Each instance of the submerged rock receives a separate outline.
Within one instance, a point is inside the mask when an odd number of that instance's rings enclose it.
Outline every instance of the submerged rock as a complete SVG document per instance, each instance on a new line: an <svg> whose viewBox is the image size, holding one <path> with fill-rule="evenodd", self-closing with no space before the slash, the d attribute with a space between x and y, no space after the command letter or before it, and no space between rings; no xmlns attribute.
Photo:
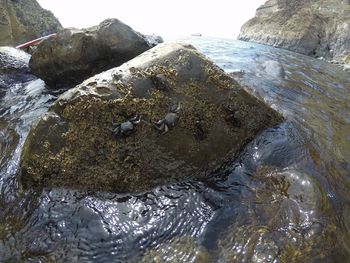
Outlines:
<svg viewBox="0 0 350 263"><path fill-rule="evenodd" d="M309 262L314 259L318 262L327 262L327 253L323 253L325 247L319 243L335 244L335 235L330 232L333 226L325 227L320 219L324 209L329 205L322 195L318 182L313 176L296 170L292 167L281 169L269 166L259 166L248 186L254 199L250 201L251 206L246 213L243 209L235 216L231 223L219 237L216 254L224 262ZM211 250L209 254L214 254Z"/></svg>
<svg viewBox="0 0 350 263"><path fill-rule="evenodd" d="M336 60L346 64L346 57L350 52L350 4L348 0L318 0L314 1L308 0L294 0L290 1L280 0L270 0L257 9L256 16L243 25L239 37L240 40L251 41L286 49L314 57L323 57L328 60Z"/></svg>
<svg viewBox="0 0 350 263"><path fill-rule="evenodd" d="M49 11L42 8L35 0L27 1L0 0L0 45L16 45L39 37L47 35L51 33L55 33L62 28L62 27L57 18Z"/></svg>
<svg viewBox="0 0 350 263"><path fill-rule="evenodd" d="M282 121L282 117L276 112L254 97L250 95L221 69L191 46L173 43L159 45L117 68L112 69L88 79L76 87L61 95L49 111L30 132L23 148L21 159L21 182L26 187L38 185L45 186L58 186L110 191L142 191L158 185L191 178L201 178L230 162L239 153L243 146L261 131Z"/></svg>
<svg viewBox="0 0 350 263"><path fill-rule="evenodd" d="M186 237L174 237L171 241L151 249L147 250L137 262L143 263L156 262L166 262L170 263L187 262L194 262L207 263L212 262L210 255L204 248L197 247L196 240L192 237L184 236Z"/></svg>
<svg viewBox="0 0 350 263"><path fill-rule="evenodd" d="M262 66L267 75L275 79L284 79L285 77L285 71L283 66L280 62L272 60L268 60L263 63Z"/></svg>
<svg viewBox="0 0 350 263"><path fill-rule="evenodd" d="M36 50L34 51L30 61L30 67L33 73L42 79L53 88L65 86L72 87L93 75L122 64L140 54L155 45L148 42L145 37L120 21L116 19L106 19L97 26L83 29L68 28L58 32L57 36L48 39L39 44Z"/></svg>

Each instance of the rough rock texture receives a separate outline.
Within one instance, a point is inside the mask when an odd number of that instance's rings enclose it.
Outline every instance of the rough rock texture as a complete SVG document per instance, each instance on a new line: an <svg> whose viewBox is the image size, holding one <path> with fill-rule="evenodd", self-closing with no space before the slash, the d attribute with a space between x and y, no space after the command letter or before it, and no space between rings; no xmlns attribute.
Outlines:
<svg viewBox="0 0 350 263"><path fill-rule="evenodd" d="M59 186L111 191L138 191L145 190L157 185L190 178L205 176L233 159L247 142L264 129L275 125L283 120L280 115L249 94L222 70L191 46L173 43L159 45L117 68L107 71L88 79L76 87L61 95L49 111L30 132L23 148L21 159L22 176L21 181L24 186L39 185ZM141 116L141 122L135 125L133 133L126 136L114 136L112 132L112 122L123 123L137 115ZM154 123L164 118L174 105L181 107L177 114L178 120L173 127L169 125L170 130L164 133L157 130Z"/></svg>
<svg viewBox="0 0 350 263"><path fill-rule="evenodd" d="M350 4L349 0L270 0L257 9L256 16L243 25L239 37L240 40L251 41L286 49L307 55L317 57L322 57L328 60L334 60L345 63L349 60L350 48Z"/></svg>
<svg viewBox="0 0 350 263"><path fill-rule="evenodd" d="M39 44L32 56L30 62L30 67L33 73L42 79L53 88L65 86L72 87L93 75L121 64L131 59L154 46L148 42L145 37L120 21L116 19L106 19L97 26L85 29L68 28L58 32L57 36L48 39Z"/></svg>
<svg viewBox="0 0 350 263"><path fill-rule="evenodd" d="M49 11L44 9L34 0L0 0L0 45L16 45L51 33L55 33L62 28L62 27L57 18Z"/></svg>

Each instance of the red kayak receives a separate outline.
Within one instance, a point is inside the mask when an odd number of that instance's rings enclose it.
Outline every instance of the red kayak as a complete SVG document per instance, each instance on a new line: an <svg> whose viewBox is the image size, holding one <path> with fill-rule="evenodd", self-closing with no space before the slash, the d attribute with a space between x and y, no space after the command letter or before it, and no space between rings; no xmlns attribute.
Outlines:
<svg viewBox="0 0 350 263"><path fill-rule="evenodd" d="M52 34L38 38L25 43L21 44L17 46L16 47L16 48L21 49L23 49L33 45L37 45L38 44L45 39L55 36L56 36L56 33L54 33Z"/></svg>

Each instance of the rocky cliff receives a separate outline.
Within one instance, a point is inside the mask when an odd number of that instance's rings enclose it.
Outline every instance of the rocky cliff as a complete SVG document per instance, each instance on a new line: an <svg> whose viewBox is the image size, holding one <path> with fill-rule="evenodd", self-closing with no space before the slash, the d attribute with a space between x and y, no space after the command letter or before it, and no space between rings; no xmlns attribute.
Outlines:
<svg viewBox="0 0 350 263"><path fill-rule="evenodd" d="M15 45L38 37L57 32L62 27L57 18L49 11L44 9L34 0L0 0L0 45Z"/></svg>
<svg viewBox="0 0 350 263"><path fill-rule="evenodd" d="M240 34L238 38L245 41L251 41L286 49L314 57L322 57L328 60L334 60L345 63L350 63L350 0L270 0L256 10L256 16L247 22L242 26Z"/></svg>

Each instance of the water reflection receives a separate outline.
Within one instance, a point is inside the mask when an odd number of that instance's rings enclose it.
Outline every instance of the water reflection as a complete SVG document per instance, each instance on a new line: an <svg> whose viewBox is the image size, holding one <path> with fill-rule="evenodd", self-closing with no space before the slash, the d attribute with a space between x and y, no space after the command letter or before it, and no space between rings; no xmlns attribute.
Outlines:
<svg viewBox="0 0 350 263"><path fill-rule="evenodd" d="M22 192L17 183L16 175L21 147L32 124L44 113L55 98L46 91L44 83L39 80L21 81L12 85L0 101L0 190L0 257L3 262L268 262L345 262L349 255L349 198L347 192L349 188L350 131L349 75L332 65L293 53L253 44L236 41L197 38L188 40L228 71L250 91L282 113L288 119L279 126L266 130L247 146L238 159L226 169L201 181L190 181L156 188L148 192L136 194L120 194L79 192L67 189L47 189Z"/></svg>

